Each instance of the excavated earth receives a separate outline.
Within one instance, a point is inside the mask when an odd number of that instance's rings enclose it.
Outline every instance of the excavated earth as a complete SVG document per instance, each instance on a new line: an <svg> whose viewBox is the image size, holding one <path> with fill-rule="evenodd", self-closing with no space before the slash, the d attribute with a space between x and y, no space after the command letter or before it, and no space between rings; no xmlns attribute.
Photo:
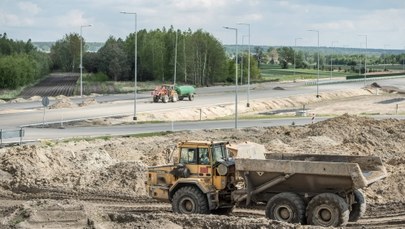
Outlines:
<svg viewBox="0 0 405 229"><path fill-rule="evenodd" d="M89 140L47 141L32 145L25 145L0 149L0 228L193 228L316 228L314 227L281 223L266 219L262 209L236 208L230 216L204 215L180 215L172 213L170 204L157 202L148 197L144 185L146 178L145 173L147 166L162 164L166 163L169 153L174 149L175 143L181 140L224 140L234 143L249 141L263 144L269 153L301 153L351 155L369 155L381 157L390 176L377 182L365 190L368 202L368 209L364 218L347 226L354 228L399 228L405 226L405 121L393 119L378 120L360 116L344 114L321 122L304 126L288 126L261 128L257 127L243 129L187 131L171 133L150 137L117 137L105 139L97 138Z"/></svg>
<svg viewBox="0 0 405 229"><path fill-rule="evenodd" d="M269 153L301 153L378 156L382 158L389 176L364 190L368 201L368 209L364 218L355 223L347 224L351 228L398 228L405 227L405 155L405 121L393 119L377 120L358 115L365 114L379 114L392 115L402 111L403 96L398 92L376 96L374 91L377 85L370 89L324 94L321 103L302 97L271 101L254 101L251 108L254 113L294 106L298 104L310 104L311 113L319 115L337 114L341 116L321 122L304 126L258 127L242 129L188 131L163 134L151 137L115 137L80 140L76 139L55 141L45 140L37 144L18 146L0 149L0 228L198 228L318 228L316 227L288 224L265 219L262 205L251 208L236 208L230 216L206 215L181 215L172 213L170 204L158 202L148 197L145 188L147 166L165 164L177 141L186 140L224 140L233 143L248 141L263 144ZM74 108L96 104L96 99L89 98L80 104L75 104L68 97L58 96L51 109ZM232 108L214 106L204 111L205 118L214 118L219 114L232 114ZM73 128L80 125L109 125L126 123L126 117L106 122L76 123L71 124ZM183 118L194 120L198 118L198 113L192 110L182 110ZM153 119L164 120L168 117L160 116ZM142 114L146 117L141 116L146 120L151 114Z"/></svg>

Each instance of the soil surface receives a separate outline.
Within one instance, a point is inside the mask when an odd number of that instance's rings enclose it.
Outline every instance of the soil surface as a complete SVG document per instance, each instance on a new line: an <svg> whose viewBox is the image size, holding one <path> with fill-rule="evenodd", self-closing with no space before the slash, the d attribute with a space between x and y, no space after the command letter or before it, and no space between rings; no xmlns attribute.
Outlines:
<svg viewBox="0 0 405 229"><path fill-rule="evenodd" d="M357 155L377 156L381 158L388 172L388 177L373 184L364 190L368 201L366 216L355 223L347 224L348 228L399 228L405 226L405 121L394 119L377 120L358 115L367 113L395 114L396 110L386 109L402 102L402 97L397 94L385 94L377 96L370 90L365 92L319 102L310 102L299 99L310 107L311 111L317 114L338 114L339 116L320 122L304 126L256 127L243 129L187 131L171 133L149 137L128 137L98 138L87 140L44 141L40 143L0 149L0 228L192 228L315 228L317 227L288 224L269 220L265 217L262 205L254 209L236 208L230 216L206 215L181 215L172 213L171 205L167 203L160 203L148 197L145 188L147 166L165 164L176 143L182 140L223 140L235 143L249 141L263 144L268 153L279 153ZM257 108L256 112L274 112L270 105L267 109ZM279 101L277 109L281 109L284 102ZM88 100L89 105L95 101Z"/></svg>

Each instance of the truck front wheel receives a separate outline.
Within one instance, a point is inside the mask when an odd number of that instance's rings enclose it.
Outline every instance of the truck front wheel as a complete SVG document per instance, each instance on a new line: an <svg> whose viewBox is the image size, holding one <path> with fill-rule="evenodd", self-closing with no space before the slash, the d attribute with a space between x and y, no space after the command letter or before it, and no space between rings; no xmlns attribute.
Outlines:
<svg viewBox="0 0 405 229"><path fill-rule="evenodd" d="M291 223L297 223L304 224L305 209L305 205L303 201L297 194L293 193L285 192L286 193L281 193L274 196L267 202L266 211L266 216L267 218L279 221Z"/></svg>
<svg viewBox="0 0 405 229"><path fill-rule="evenodd" d="M343 198L335 194L331 193L323 193L316 196L308 203L307 210L307 223L312 225L316 225L326 227L331 227L343 226L347 224L349 219L349 210L348 205Z"/></svg>
<svg viewBox="0 0 405 229"><path fill-rule="evenodd" d="M177 190L173 197L172 204L172 208L175 213L190 214L207 214L210 212L208 206L208 202L206 197L201 191L194 187L190 186L186 186L181 188Z"/></svg>

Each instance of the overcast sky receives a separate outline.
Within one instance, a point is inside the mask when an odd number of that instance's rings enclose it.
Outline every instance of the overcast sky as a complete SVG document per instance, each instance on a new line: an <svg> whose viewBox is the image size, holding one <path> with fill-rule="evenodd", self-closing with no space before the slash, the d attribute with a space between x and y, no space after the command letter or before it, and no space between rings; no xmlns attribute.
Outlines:
<svg viewBox="0 0 405 229"><path fill-rule="evenodd" d="M106 41L109 36L125 38L128 34L134 31L134 16L121 14L120 11L136 12L138 16L137 24L138 30L143 29L152 30L173 25L175 29L185 30L189 28L194 31L200 29L210 33L225 44L235 44L235 31L227 30L222 26L236 27L239 29L239 45L242 41L242 36L245 35L244 43L247 44L248 27L236 23L249 23L251 27L251 45L293 46L296 38L303 38L296 41L298 46L317 46L317 33L307 30L318 30L320 34L320 46L331 46L334 40L334 46L345 47L365 47L366 37L360 35L367 35L367 48L405 49L405 0L399 0L0 0L0 33L6 32L9 38L25 41L29 39L33 41L55 41L63 38L65 34L76 32L80 34L80 26L90 24L94 25L89 28L83 28L83 36L86 41Z"/></svg>

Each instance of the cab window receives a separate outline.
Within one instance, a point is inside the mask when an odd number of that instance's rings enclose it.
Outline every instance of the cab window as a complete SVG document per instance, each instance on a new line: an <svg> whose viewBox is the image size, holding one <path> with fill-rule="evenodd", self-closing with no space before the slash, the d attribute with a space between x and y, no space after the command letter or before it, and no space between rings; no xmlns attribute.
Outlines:
<svg viewBox="0 0 405 229"><path fill-rule="evenodd" d="M227 151L225 145L215 145L212 147L213 157L213 163L214 163L219 160L226 160L228 157Z"/></svg>
<svg viewBox="0 0 405 229"><path fill-rule="evenodd" d="M180 163L185 164L196 164L197 162L197 149L193 148L182 148L181 151L180 159Z"/></svg>
<svg viewBox="0 0 405 229"><path fill-rule="evenodd" d="M199 164L204 165L209 165L210 163L209 155L208 152L208 148L200 148L198 149L199 153Z"/></svg>

